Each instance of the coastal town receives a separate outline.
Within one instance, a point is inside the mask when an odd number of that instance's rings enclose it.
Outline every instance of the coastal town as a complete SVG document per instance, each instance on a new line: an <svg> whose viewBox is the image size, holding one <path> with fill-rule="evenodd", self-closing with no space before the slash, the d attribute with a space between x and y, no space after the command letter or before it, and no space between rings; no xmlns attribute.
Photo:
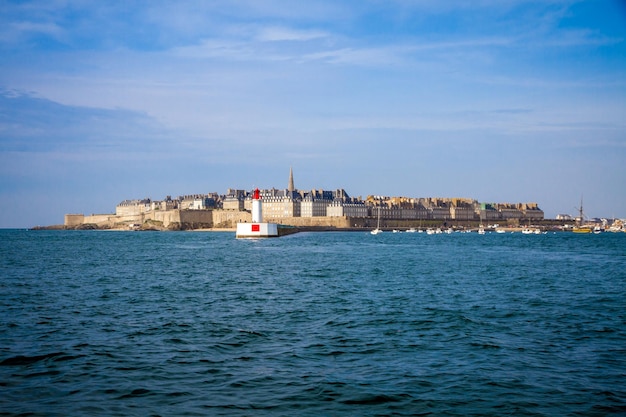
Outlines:
<svg viewBox="0 0 626 417"><path fill-rule="evenodd" d="M561 214L555 219L545 219L543 210L534 202L480 202L472 198L408 197L395 197L370 195L365 198L350 196L345 189L326 190L318 189L300 190L295 187L292 168L290 170L287 188L282 189L272 188L259 190L264 220L285 225L312 230L349 229L371 228L379 224L384 228L396 230L411 230L436 227L451 230L470 230L474 228L545 230L549 228L571 229L584 223L582 208L579 218ZM63 228L96 229L157 230L232 229L240 222L251 222L252 190L238 189L227 189L226 193L220 194L216 192L175 197L167 196L161 200L154 200L149 198L125 200L116 205L115 214L66 214ZM593 226L607 229L612 226L621 228L621 222L610 222L605 219L592 219Z"/></svg>

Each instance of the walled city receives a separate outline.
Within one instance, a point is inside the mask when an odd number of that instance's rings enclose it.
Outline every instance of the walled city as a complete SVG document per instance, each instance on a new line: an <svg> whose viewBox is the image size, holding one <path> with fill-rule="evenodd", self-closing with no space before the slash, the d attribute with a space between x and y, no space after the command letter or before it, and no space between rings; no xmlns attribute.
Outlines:
<svg viewBox="0 0 626 417"><path fill-rule="evenodd" d="M286 189L273 188L260 190L264 220L293 226L327 228L350 228L371 227L373 220L379 219L389 227L413 227L432 224L470 224L474 222L502 223L516 225L525 222L540 221L544 219L544 213L536 203L487 203L468 198L442 198L428 197L422 198L375 196L371 195L366 198L352 197L344 190L299 190L294 187L293 173L290 169L289 183ZM228 189L225 194L212 193L180 196L176 198L169 196L162 200L142 199L126 200L119 203L114 214L66 214L64 224L67 228L165 229L234 228L237 222L251 222L252 190Z"/></svg>

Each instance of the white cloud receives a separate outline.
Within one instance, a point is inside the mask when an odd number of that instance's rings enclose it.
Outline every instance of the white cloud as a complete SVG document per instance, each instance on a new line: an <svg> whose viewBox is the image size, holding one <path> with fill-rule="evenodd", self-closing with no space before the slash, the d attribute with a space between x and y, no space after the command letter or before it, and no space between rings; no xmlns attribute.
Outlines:
<svg viewBox="0 0 626 417"><path fill-rule="evenodd" d="M260 41L264 42L287 41L306 41L323 38L330 36L328 33L318 30L300 30L291 28L274 26L271 26L260 29L256 37Z"/></svg>
<svg viewBox="0 0 626 417"><path fill-rule="evenodd" d="M171 52L172 55L188 58L203 59L219 58L233 60L250 60L259 58L258 53L252 49L248 43L240 41L221 39L204 39L195 45L185 46L174 48Z"/></svg>
<svg viewBox="0 0 626 417"><path fill-rule="evenodd" d="M55 39L61 39L65 37L65 32L63 28L54 23L47 23L28 21L17 21L6 24L3 29L0 29L0 41L8 44L20 42L29 37L35 35L43 35L51 37Z"/></svg>
<svg viewBox="0 0 626 417"><path fill-rule="evenodd" d="M556 47L568 47L591 46L599 46L614 45L624 41L623 38L608 37L587 29L580 29L576 30L572 29L567 30L563 29L557 33L542 39L535 39L534 42L535 46L538 45Z"/></svg>

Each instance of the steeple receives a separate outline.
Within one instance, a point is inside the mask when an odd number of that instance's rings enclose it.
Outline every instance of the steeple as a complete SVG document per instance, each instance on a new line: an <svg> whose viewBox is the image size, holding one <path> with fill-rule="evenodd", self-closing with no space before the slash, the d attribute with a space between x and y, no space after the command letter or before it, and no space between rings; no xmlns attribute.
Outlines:
<svg viewBox="0 0 626 417"><path fill-rule="evenodd" d="M290 167L289 182L288 186L288 190L290 193L294 191L295 190L293 176L293 172L292 167Z"/></svg>

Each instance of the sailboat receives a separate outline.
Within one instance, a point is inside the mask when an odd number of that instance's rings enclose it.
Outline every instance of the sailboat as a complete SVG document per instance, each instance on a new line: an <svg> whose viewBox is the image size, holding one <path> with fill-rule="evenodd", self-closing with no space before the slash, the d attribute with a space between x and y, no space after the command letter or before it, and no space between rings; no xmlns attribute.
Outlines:
<svg viewBox="0 0 626 417"><path fill-rule="evenodd" d="M479 225L478 234L484 235L485 233L485 229L482 220L482 214L483 213L479 212L479 219L480 221Z"/></svg>
<svg viewBox="0 0 626 417"><path fill-rule="evenodd" d="M378 206L378 213L377 228L373 230L370 232L372 235L376 235L383 232L380 228L380 206Z"/></svg>
<svg viewBox="0 0 626 417"><path fill-rule="evenodd" d="M591 226L582 224L584 223L583 201L582 196L581 199L581 203L579 209L579 223L571 230L575 233L584 233L582 234L592 233L593 230Z"/></svg>

